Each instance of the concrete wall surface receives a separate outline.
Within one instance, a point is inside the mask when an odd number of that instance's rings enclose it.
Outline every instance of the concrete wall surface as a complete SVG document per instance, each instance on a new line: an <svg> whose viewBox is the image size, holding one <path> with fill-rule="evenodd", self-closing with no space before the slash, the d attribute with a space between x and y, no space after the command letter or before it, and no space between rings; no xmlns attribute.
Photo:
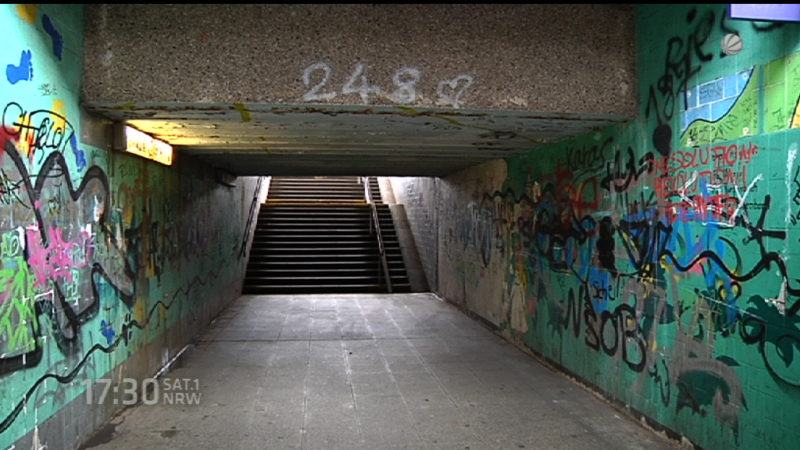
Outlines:
<svg viewBox="0 0 800 450"><path fill-rule="evenodd" d="M478 4L217 4L160 5L156 4L100 4L86 6L86 58L83 87L86 100L94 102L220 102L278 104L316 103L542 111L558 113L592 113L632 117L636 111L635 15L633 5L577 4L552 5Z"/></svg>
<svg viewBox="0 0 800 450"><path fill-rule="evenodd" d="M4 70L0 86L3 110L0 132L0 345L0 448L74 448L115 412L142 395L141 387L232 299L238 297L244 272L247 220L258 179L237 179L230 186L217 183L213 171L191 159L177 157L170 167L134 155L111 150L109 124L82 113L79 95L83 62L83 7L72 5L5 5L0 5L0 26L5 32L0 54Z"/></svg>
<svg viewBox="0 0 800 450"><path fill-rule="evenodd" d="M641 104L636 120L465 171L432 184L428 179L405 180L397 200L405 205L411 219L436 213L438 252L438 294L495 324L509 340L534 351L652 424L705 448L796 448L800 438L800 359L796 358L800 345L800 157L800 24L789 22L754 22L729 18L726 5L639 5L637 17Z"/></svg>
<svg viewBox="0 0 800 450"><path fill-rule="evenodd" d="M417 248L418 253L428 286L433 291L437 291L438 277L438 233L437 229L438 223L436 214L438 201L438 192L437 183L441 180L433 178L396 177L388 178L394 198L397 204L404 205L407 220Z"/></svg>

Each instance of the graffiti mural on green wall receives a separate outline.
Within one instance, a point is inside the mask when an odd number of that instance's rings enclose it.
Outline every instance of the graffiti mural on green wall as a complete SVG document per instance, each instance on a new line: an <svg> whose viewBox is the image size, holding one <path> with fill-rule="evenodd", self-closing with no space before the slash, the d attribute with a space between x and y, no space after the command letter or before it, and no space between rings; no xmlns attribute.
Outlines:
<svg viewBox="0 0 800 450"><path fill-rule="evenodd" d="M774 60L764 66L765 80L765 119L766 123L765 132L781 131L790 128L800 127L800 52Z"/></svg>
<svg viewBox="0 0 800 450"><path fill-rule="evenodd" d="M680 145L685 147L703 145L750 136L758 132L758 90L759 80L758 73L753 68L741 73L731 75L695 87L683 94L694 101L687 107L683 119L684 130Z"/></svg>
<svg viewBox="0 0 800 450"><path fill-rule="evenodd" d="M800 66L800 52L785 57L779 58L761 66L704 83L682 93L686 99L684 113L682 120L683 126L681 146L703 145L750 136L758 133L759 125L759 93L764 92L764 131L768 133L781 131L800 126Z"/></svg>
<svg viewBox="0 0 800 450"><path fill-rule="evenodd" d="M799 92L790 70L795 56L785 58L783 70L767 67L783 57L782 33L800 33L800 25L751 23L727 19L724 5L659 5L642 14L642 116L638 120L508 159L504 184L483 190L457 180L492 179L504 171L485 166L446 180L456 186L443 202L454 214L443 214L440 277L441 295L468 306L487 302L483 286L502 279L503 288L495 292L497 305L521 301L525 307L524 324L511 312L495 321L503 330L632 408L706 448L790 448L800 439L800 430L774 425L800 422L800 318L799 238L800 188L800 133L783 116L779 133L773 127L774 105L795 107ZM745 44L737 60L720 52L718 43L731 32L741 35ZM446 273L458 261L480 255L484 264L470 273ZM688 115L702 102L688 103L687 92L703 98L713 116ZM782 85L774 73L783 73L785 96L773 102L765 87ZM470 204L470 214L464 215L464 204Z"/></svg>
<svg viewBox="0 0 800 450"><path fill-rule="evenodd" d="M0 332L0 448L7 448L81 395L89 383L105 375L171 328L181 330L198 317L206 298L223 298L241 275L243 264L236 243L241 241L244 219L218 205L233 206L242 197L242 189L216 188L212 175L188 163L167 168L139 158L84 145L81 141L80 79L82 67L83 7L50 5L0 5L0 19L5 39L0 51L5 76L0 79Z"/></svg>

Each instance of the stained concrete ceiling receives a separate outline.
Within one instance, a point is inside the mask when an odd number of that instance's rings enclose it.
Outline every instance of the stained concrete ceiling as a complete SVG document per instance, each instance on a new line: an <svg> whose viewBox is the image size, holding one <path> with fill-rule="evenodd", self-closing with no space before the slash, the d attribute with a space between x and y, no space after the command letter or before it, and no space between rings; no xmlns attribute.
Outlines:
<svg viewBox="0 0 800 450"><path fill-rule="evenodd" d="M620 116L576 114L572 115L515 111L418 108L387 106L233 104L229 103L140 103L90 102L84 105L91 111L114 121L123 122L170 143L175 147L175 159L190 155L237 176L324 175L445 176L481 163L530 151L542 145L585 133L628 119Z"/></svg>

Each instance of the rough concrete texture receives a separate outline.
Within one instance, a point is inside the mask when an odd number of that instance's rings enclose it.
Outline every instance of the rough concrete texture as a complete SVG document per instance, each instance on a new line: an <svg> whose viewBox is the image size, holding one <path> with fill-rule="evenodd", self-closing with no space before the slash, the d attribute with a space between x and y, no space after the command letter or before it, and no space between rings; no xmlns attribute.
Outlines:
<svg viewBox="0 0 800 450"><path fill-rule="evenodd" d="M437 197L439 178L387 177L392 194L398 204L404 205L404 210L429 287L433 291L438 291L438 238Z"/></svg>
<svg viewBox="0 0 800 450"><path fill-rule="evenodd" d="M315 4L277 5L266 4L216 5L97 4L86 6L84 96L89 102L110 101L159 102L169 101L212 102L370 104L456 107L557 112L633 115L636 105L635 22L634 5L403 5L397 4L359 5Z"/></svg>
<svg viewBox="0 0 800 450"><path fill-rule="evenodd" d="M411 287L411 292L429 292L430 290L418 252L417 248L404 207L401 205L389 205L393 220L395 229L398 237L406 271Z"/></svg>
<svg viewBox="0 0 800 450"><path fill-rule="evenodd" d="M521 448L574 449L597 448L634 449L670 449L678 445L647 429L626 415L524 353L431 294L380 295L243 296L223 313L182 360L181 366L166 375L160 386L184 379L170 392L194 395L194 400L178 404L162 389L152 405L139 405L114 418L82 448L213 448L438 449L443 448L476 449Z"/></svg>

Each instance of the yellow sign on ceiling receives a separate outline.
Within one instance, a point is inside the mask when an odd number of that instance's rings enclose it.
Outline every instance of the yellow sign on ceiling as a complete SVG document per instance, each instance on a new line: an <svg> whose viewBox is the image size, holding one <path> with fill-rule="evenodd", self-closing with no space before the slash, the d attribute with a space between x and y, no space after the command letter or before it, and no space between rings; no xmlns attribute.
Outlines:
<svg viewBox="0 0 800 450"><path fill-rule="evenodd" d="M172 165L173 149L171 145L163 141L159 140L132 127L126 125L125 132L127 144L126 143L125 151L150 159L165 165Z"/></svg>

